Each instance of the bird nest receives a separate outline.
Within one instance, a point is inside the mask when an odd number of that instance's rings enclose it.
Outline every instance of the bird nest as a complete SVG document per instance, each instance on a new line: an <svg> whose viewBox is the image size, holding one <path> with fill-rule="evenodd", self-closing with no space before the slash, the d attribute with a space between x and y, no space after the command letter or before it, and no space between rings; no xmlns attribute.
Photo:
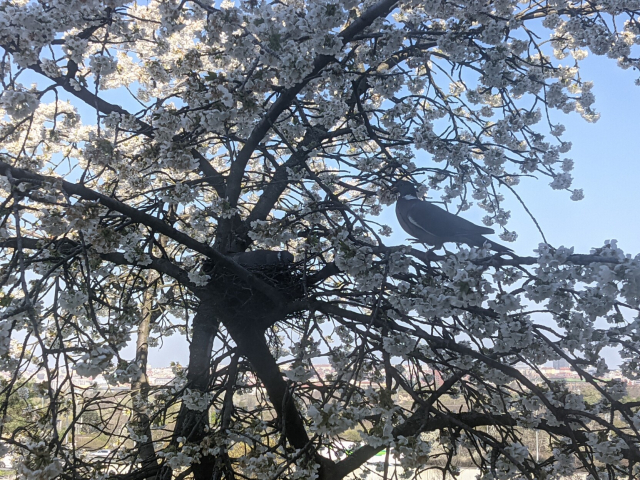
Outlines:
<svg viewBox="0 0 640 480"><path fill-rule="evenodd" d="M236 253L229 257L262 280L274 287L291 298L300 298L303 294L303 277L300 265L294 262L294 258L291 253L284 251L256 250L255 251ZM216 282L220 285L224 285L223 289L229 294L237 295L241 293L245 294L250 289L244 281L226 272L222 272L210 261L205 261L202 266L201 272L210 276L212 281Z"/></svg>

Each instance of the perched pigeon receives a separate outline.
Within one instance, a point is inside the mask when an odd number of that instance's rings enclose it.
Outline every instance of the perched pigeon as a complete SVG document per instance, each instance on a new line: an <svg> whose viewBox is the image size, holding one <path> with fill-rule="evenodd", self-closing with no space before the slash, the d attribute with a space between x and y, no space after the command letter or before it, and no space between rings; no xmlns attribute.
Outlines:
<svg viewBox="0 0 640 480"><path fill-rule="evenodd" d="M511 249L487 239L482 235L495 233L493 229L476 225L429 202L420 200L417 195L416 187L410 181L400 180L395 183L394 188L400 195L396 204L396 214L401 227L410 235L420 242L440 248L446 242L464 243L470 246L482 247L486 242L490 243L490 248L497 252L512 252Z"/></svg>

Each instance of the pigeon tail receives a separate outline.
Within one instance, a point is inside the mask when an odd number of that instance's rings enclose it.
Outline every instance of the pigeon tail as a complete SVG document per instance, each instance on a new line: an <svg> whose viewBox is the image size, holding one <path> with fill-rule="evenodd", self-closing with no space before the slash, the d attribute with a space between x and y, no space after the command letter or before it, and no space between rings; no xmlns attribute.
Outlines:
<svg viewBox="0 0 640 480"><path fill-rule="evenodd" d="M490 239L488 239L483 236L476 236L478 237L469 238L465 243L475 246L480 247L484 246L485 242L490 244L490 249L495 251L499 253L513 253L513 250Z"/></svg>

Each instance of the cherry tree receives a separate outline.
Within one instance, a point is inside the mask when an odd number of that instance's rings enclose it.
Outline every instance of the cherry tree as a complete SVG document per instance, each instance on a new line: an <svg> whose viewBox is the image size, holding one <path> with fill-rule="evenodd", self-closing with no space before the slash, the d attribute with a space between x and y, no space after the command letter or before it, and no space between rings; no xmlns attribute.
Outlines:
<svg viewBox="0 0 640 480"><path fill-rule="evenodd" d="M620 68L639 68L633 47L640 43L640 0L583 1L313 0L247 1L3 0L0 5L1 82L0 157L0 364L2 371L0 449L15 454L19 478L335 479L366 476L371 457L386 452L379 476L392 478L396 462L407 479L429 470L455 474L462 457L485 479L559 479L581 473L593 479L640 478L640 404L629 399L624 381L607 379L603 348L619 349L624 377L635 380L639 372L640 257L631 257L611 241L588 252L542 243L535 252L500 253L458 244L434 251L409 243L390 246L383 211L395 202L394 182L407 179L454 212L483 208L485 225L498 229L502 243L514 240L504 196L517 199L520 178L537 176L541 189L567 190L567 199L580 200L584 193L572 186L572 164L557 112L576 112L589 122L597 120L591 84L580 76L580 62L590 53L616 59ZM190 360L167 386L149 385L147 353L172 334L187 338ZM595 393L589 397L545 376L538 366L562 358ZM543 434L547 453L538 456L524 440L532 432ZM102 374L113 387L103 390L85 381ZM331 363L332 372L317 372L318 363ZM91 455L101 442L107 456ZM136 344L135 357L124 354L129 344ZM522 373L524 366L539 373L535 378Z"/></svg>

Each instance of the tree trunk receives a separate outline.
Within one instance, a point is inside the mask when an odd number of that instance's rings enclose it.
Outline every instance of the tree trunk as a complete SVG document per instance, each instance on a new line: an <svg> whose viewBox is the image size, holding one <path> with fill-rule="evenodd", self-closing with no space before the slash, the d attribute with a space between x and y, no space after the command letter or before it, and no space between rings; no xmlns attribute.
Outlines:
<svg viewBox="0 0 640 480"><path fill-rule="evenodd" d="M136 347L136 363L140 370L140 377L131 383L132 409L133 413L131 422L137 435L147 438L136 443L139 458L142 464L142 469L145 470L150 467L157 466L157 459L153 443L150 421L147 409L150 387L147 374L148 350L148 342L151 324L157 317L153 310L154 292L150 281L153 274L149 271L147 275L147 288L143 295L142 319L138 327ZM147 478L153 478L154 474Z"/></svg>
<svg viewBox="0 0 640 480"><path fill-rule="evenodd" d="M199 306L193 321L193 333L189 353L189 362L187 374L187 388L204 393L208 390L210 379L210 365L213 342L218 330L219 323L214 313L214 307L209 303L202 301ZM209 426L208 408L202 411L188 409L183 403L180 409L173 435L172 443L178 445L178 437L184 437L185 441L196 444L202 441ZM203 456L198 463L192 463L193 480L211 480L216 458L209 456Z"/></svg>

